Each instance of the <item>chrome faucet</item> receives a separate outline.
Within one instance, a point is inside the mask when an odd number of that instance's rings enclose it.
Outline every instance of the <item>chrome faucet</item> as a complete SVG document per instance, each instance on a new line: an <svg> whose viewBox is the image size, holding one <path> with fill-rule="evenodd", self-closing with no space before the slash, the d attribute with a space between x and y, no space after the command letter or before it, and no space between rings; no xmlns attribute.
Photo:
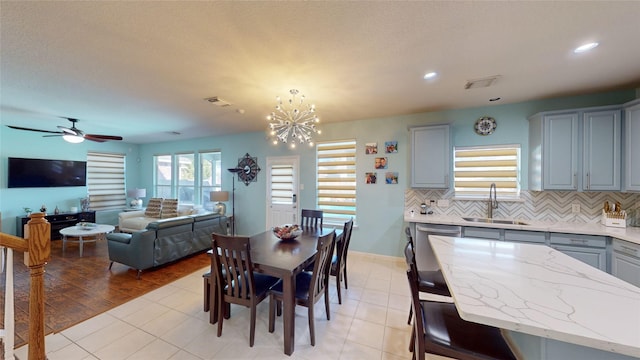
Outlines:
<svg viewBox="0 0 640 360"><path fill-rule="evenodd" d="M491 219L493 216L493 209L497 209L498 207L497 197L496 192L496 185L497 184L493 183L490 186L489 195L489 199L487 205L487 218Z"/></svg>

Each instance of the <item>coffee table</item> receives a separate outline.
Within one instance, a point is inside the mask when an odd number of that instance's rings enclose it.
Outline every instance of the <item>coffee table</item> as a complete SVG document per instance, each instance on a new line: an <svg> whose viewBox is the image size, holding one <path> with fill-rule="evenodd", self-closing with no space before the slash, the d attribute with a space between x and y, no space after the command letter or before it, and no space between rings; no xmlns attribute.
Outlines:
<svg viewBox="0 0 640 360"><path fill-rule="evenodd" d="M67 241L78 242L79 244L79 256L83 257L83 244L86 242L94 242L100 239L104 239L104 235L115 230L115 227L111 225L95 224L95 226L82 226L78 225L64 228L59 231L63 236L63 254L65 250ZM70 241L69 237L73 238L77 238L77 240L71 239Z"/></svg>

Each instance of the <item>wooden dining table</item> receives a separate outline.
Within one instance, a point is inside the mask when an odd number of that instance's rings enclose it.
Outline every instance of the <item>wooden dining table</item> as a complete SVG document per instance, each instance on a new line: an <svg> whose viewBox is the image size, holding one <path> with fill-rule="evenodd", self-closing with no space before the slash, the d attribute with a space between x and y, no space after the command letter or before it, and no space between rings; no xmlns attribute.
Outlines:
<svg viewBox="0 0 640 360"><path fill-rule="evenodd" d="M255 271L282 279L283 285L283 314L284 340L284 353L290 355L294 352L295 336L295 281L296 275L302 272L314 259L317 251L316 247L318 238L331 232L334 228L323 227L325 228L303 228L302 234L294 240L283 241L276 237L271 229L250 237L251 257ZM336 229L336 243L341 238L342 228ZM212 285L210 295L213 299L215 293Z"/></svg>

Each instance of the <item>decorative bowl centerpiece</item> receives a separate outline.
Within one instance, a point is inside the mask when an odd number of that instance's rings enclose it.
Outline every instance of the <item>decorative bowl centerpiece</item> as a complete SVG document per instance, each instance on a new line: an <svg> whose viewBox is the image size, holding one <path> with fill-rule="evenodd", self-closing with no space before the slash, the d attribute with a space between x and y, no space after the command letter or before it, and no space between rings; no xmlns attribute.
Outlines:
<svg viewBox="0 0 640 360"><path fill-rule="evenodd" d="M87 222L80 222L76 224L77 228L87 230L95 228L97 226L95 223Z"/></svg>
<svg viewBox="0 0 640 360"><path fill-rule="evenodd" d="M273 229L275 236L282 240L292 240L296 238L302 234L302 229L297 225L284 225L282 226L278 226Z"/></svg>

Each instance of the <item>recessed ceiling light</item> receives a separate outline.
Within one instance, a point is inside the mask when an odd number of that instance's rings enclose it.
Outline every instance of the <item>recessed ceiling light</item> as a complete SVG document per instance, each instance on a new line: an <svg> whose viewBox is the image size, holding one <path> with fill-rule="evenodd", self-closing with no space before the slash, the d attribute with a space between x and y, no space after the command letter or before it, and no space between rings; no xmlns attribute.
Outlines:
<svg viewBox="0 0 640 360"><path fill-rule="evenodd" d="M437 75L437 73L435 72L429 72L424 75L424 79L432 79L436 77Z"/></svg>
<svg viewBox="0 0 640 360"><path fill-rule="evenodd" d="M599 45L597 42L592 42L580 46L574 49L574 53L581 53L586 52L593 49Z"/></svg>

